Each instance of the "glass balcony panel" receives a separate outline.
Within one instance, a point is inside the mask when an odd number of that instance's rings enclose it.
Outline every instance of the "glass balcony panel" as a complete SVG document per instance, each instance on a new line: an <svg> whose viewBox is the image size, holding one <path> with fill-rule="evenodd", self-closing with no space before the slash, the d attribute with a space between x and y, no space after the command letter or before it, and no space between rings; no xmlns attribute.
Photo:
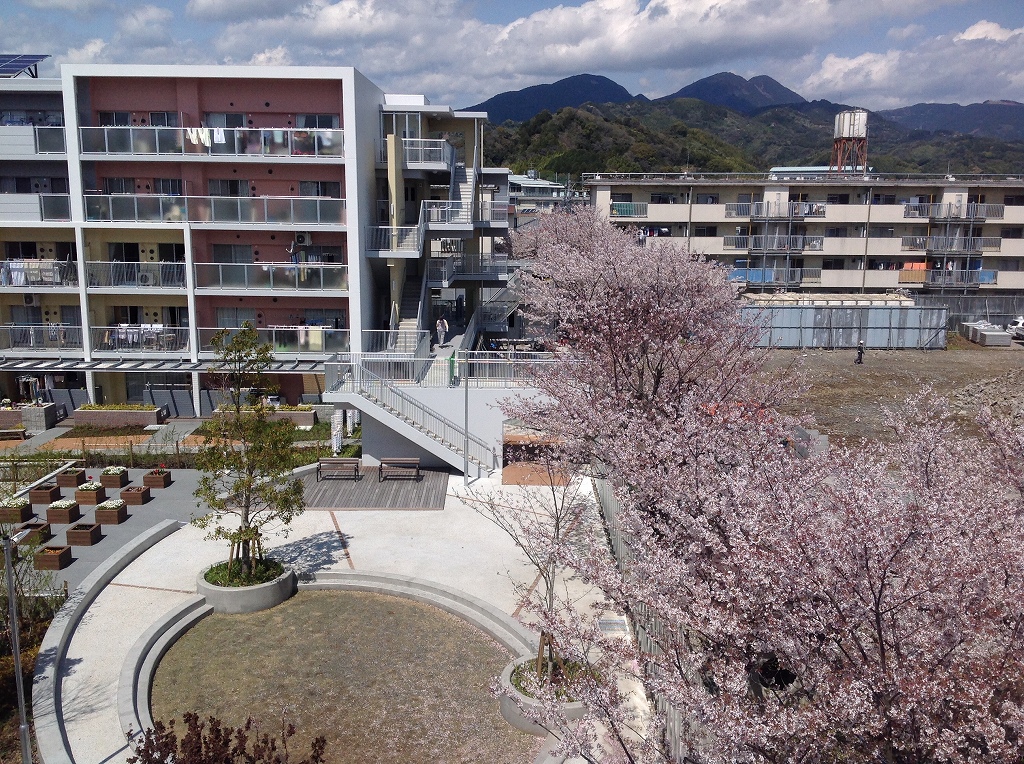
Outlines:
<svg viewBox="0 0 1024 764"><path fill-rule="evenodd" d="M136 203L137 197L133 195L120 196L112 194L109 198L110 202L111 220L116 221L132 221L137 220L137 207Z"/></svg>
<svg viewBox="0 0 1024 764"><path fill-rule="evenodd" d="M348 290L348 270L347 266L335 266L331 267L322 267L319 269L320 273L321 285L322 289L343 290Z"/></svg>
<svg viewBox="0 0 1024 764"><path fill-rule="evenodd" d="M237 131L231 128L217 129L209 128L210 142L209 153L216 155L233 155L238 153Z"/></svg>
<svg viewBox="0 0 1024 764"><path fill-rule="evenodd" d="M292 208L293 220L294 224L319 224L319 200L315 198L299 198L293 200Z"/></svg>
<svg viewBox="0 0 1024 764"><path fill-rule="evenodd" d="M266 216L267 222L280 223L291 223L293 219L292 216L292 198L283 198L263 197L266 204Z"/></svg>
<svg viewBox="0 0 1024 764"><path fill-rule="evenodd" d="M157 152L163 154L179 154L183 153L184 147L183 135L180 128L160 128L155 131L157 148Z"/></svg>
<svg viewBox="0 0 1024 764"><path fill-rule="evenodd" d="M160 324L142 324L136 325L124 324L115 326L100 326L92 328L91 337L94 350L100 352L187 352L189 348L188 328L167 326Z"/></svg>
<svg viewBox="0 0 1024 764"><path fill-rule="evenodd" d="M139 154L153 154L157 153L157 143L155 130L152 128L130 128L132 153Z"/></svg>
<svg viewBox="0 0 1024 764"><path fill-rule="evenodd" d="M321 199L319 202L319 209L320 223L334 225L346 225L347 222L346 201L341 199Z"/></svg>
<svg viewBox="0 0 1024 764"><path fill-rule="evenodd" d="M87 221L108 221L111 219L110 198L106 196L98 196L92 195L86 197L85 201Z"/></svg>
<svg viewBox="0 0 1024 764"><path fill-rule="evenodd" d="M84 127L80 129L80 137L83 153L106 153L105 132L104 128L96 128Z"/></svg>
<svg viewBox="0 0 1024 764"><path fill-rule="evenodd" d="M136 197L137 219L141 221L157 222L164 220L162 205L163 197L157 196L149 196L141 195Z"/></svg>
<svg viewBox="0 0 1024 764"><path fill-rule="evenodd" d="M70 195L41 194L40 197L42 221L69 221L71 218L70 207Z"/></svg>
<svg viewBox="0 0 1024 764"><path fill-rule="evenodd" d="M319 130L314 132L316 143L316 154L323 156L344 156L344 132L341 130Z"/></svg>
<svg viewBox="0 0 1024 764"><path fill-rule="evenodd" d="M287 156L291 153L290 146L290 134L288 130L263 130L263 150L265 155Z"/></svg>
<svg viewBox="0 0 1024 764"><path fill-rule="evenodd" d="M106 153L131 153L132 148L131 143L131 131L122 128L113 127L109 128L102 128L104 132L106 140Z"/></svg>
<svg viewBox="0 0 1024 764"><path fill-rule="evenodd" d="M35 127L36 143L36 148L39 153L66 153L65 134L64 127Z"/></svg>

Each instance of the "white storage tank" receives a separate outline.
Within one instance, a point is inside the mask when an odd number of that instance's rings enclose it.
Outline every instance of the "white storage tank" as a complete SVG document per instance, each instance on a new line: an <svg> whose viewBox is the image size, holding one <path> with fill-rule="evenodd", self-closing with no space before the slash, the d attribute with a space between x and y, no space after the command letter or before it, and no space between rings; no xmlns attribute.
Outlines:
<svg viewBox="0 0 1024 764"><path fill-rule="evenodd" d="M851 110L841 112L835 116L835 121L834 138L838 139L843 138L867 138L867 120L868 112L863 110Z"/></svg>

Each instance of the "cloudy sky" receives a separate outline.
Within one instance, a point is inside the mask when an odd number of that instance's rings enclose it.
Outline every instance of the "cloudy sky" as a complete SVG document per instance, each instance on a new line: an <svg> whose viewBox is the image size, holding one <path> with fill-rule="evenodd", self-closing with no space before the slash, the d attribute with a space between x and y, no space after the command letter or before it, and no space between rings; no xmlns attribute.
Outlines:
<svg viewBox="0 0 1024 764"><path fill-rule="evenodd" d="M1024 100L1024 2L1020 0L568 0L560 4L543 0L123 0L0 0L0 53L52 53L52 62L40 74L54 75L60 62L294 64L352 64L387 91L426 93L432 102L468 107L498 93L585 72L607 75L633 92L655 97L669 94L699 78L725 70L748 77L765 73L810 99L823 98L878 110L928 101L970 103L988 99Z"/></svg>

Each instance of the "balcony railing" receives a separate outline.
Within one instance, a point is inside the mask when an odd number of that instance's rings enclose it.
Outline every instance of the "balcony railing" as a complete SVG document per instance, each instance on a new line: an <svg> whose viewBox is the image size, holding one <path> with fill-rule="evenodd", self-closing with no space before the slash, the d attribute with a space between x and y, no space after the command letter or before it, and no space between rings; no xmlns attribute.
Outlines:
<svg viewBox="0 0 1024 764"><path fill-rule="evenodd" d="M421 208L421 220L426 223L445 224L461 224L470 225L472 221L472 203L463 201L423 200Z"/></svg>
<svg viewBox="0 0 1024 764"><path fill-rule="evenodd" d="M0 221L7 222L13 222L70 221L70 196L65 194L11 193L1 193L0 198Z"/></svg>
<svg viewBox="0 0 1024 764"><path fill-rule="evenodd" d="M462 256L443 258L432 257L427 260L428 268L427 279L432 282L449 282L458 278L473 279L500 279L508 276L509 270L507 258L493 258L474 256Z"/></svg>
<svg viewBox="0 0 1024 764"><path fill-rule="evenodd" d="M339 264L301 263L266 263L249 264L195 263L196 289L259 289L289 291L308 290L312 291L335 290L343 291L348 289L348 266Z"/></svg>
<svg viewBox="0 0 1024 764"><path fill-rule="evenodd" d="M70 196L65 194L39 194L40 208L41 221L71 221L70 202Z"/></svg>
<svg viewBox="0 0 1024 764"><path fill-rule="evenodd" d="M95 261L86 263L89 287L141 287L184 288L186 284L185 264L177 262L103 262Z"/></svg>
<svg viewBox="0 0 1024 764"><path fill-rule="evenodd" d="M918 250L942 253L979 253L985 251L999 251L1001 247L1001 237L957 237L935 236L904 236L901 240L901 247L903 251Z"/></svg>
<svg viewBox="0 0 1024 764"><path fill-rule="evenodd" d="M827 206L826 202L796 202L792 201L784 202L726 203L726 217L779 218L790 218L825 217Z"/></svg>
<svg viewBox="0 0 1024 764"><path fill-rule="evenodd" d="M477 212L477 220L482 222L493 223L508 223L508 203L499 201L490 201L488 202L479 202Z"/></svg>
<svg viewBox="0 0 1024 764"><path fill-rule="evenodd" d="M119 126L115 127L79 127L82 154L187 155L213 155L279 157L305 157L309 156L344 157L344 131L329 129L236 129Z"/></svg>
<svg viewBox="0 0 1024 764"><path fill-rule="evenodd" d="M946 286L963 287L978 286L982 284L997 284L997 270L959 270L932 269L924 272L926 274L925 283L930 286Z"/></svg>
<svg viewBox="0 0 1024 764"><path fill-rule="evenodd" d="M420 228L416 226L391 227L387 226L377 226L367 228L367 249L373 251L396 251L400 250L413 251L420 251Z"/></svg>
<svg viewBox="0 0 1024 764"><path fill-rule="evenodd" d="M730 249L745 249L753 251L791 252L796 251L822 251L825 238L821 236L755 235L753 236L729 236L723 237L723 247Z"/></svg>
<svg viewBox="0 0 1024 764"><path fill-rule="evenodd" d="M336 329L320 326L273 326L257 329L258 341L262 344L270 344L275 353L290 353L331 354L350 351L350 333L348 329ZM223 330L219 328L198 328L200 348L201 352L213 352L212 339L214 335ZM230 328L229 334L236 333L239 328Z"/></svg>
<svg viewBox="0 0 1024 764"><path fill-rule="evenodd" d="M909 204L904 204L904 218L950 219L1003 219L1005 207L1001 204L994 204L972 203L967 204L939 203Z"/></svg>
<svg viewBox="0 0 1024 764"><path fill-rule="evenodd" d="M185 222L217 224L273 224L315 226L320 225L343 226L347 223L346 200L321 197L236 197L90 194L85 196L86 220L102 222Z"/></svg>
<svg viewBox="0 0 1024 764"><path fill-rule="evenodd" d="M610 209L610 217L627 217L646 218L648 215L648 203L618 202L612 202Z"/></svg>
<svg viewBox="0 0 1024 764"><path fill-rule="evenodd" d="M54 351L82 348L82 327L56 323L49 324L17 325L0 326L0 349L17 349L27 351Z"/></svg>
<svg viewBox="0 0 1024 764"><path fill-rule="evenodd" d="M447 140L439 139L423 139L403 138L403 146L404 162L408 164L443 164L450 168L454 159L453 146Z"/></svg>
<svg viewBox="0 0 1024 764"><path fill-rule="evenodd" d="M60 126L7 125L0 125L0 152L7 158L45 154L66 154L65 128Z"/></svg>
<svg viewBox="0 0 1024 764"><path fill-rule="evenodd" d="M733 269L730 273L730 280L745 282L749 284L767 284L790 285L801 284L803 269L797 268L768 267L770 268L743 268ZM820 279L820 269L814 269L818 271L818 276Z"/></svg>
<svg viewBox="0 0 1024 764"><path fill-rule="evenodd" d="M114 326L97 326L91 328L91 338L94 352L164 352L187 353L189 349L189 331L187 327L168 326L161 324L122 324Z"/></svg>
<svg viewBox="0 0 1024 764"><path fill-rule="evenodd" d="M67 286L72 287L78 285L78 276L77 263L70 261L40 260L9 260L0 262L0 285L8 286L55 287Z"/></svg>

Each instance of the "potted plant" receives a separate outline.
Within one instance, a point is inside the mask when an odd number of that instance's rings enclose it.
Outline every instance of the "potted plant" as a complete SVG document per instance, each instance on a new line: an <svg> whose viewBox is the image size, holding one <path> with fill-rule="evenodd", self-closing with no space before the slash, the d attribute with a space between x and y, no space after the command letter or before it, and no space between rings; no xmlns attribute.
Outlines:
<svg viewBox="0 0 1024 764"><path fill-rule="evenodd" d="M66 533L68 545L73 546L90 546L98 543L101 539L101 528L99 523L90 523L86 522L76 524L67 529Z"/></svg>
<svg viewBox="0 0 1024 764"><path fill-rule="evenodd" d="M25 496L19 496L15 497L9 497L0 502L0 522L12 524L25 522L33 516L33 512L29 498Z"/></svg>
<svg viewBox="0 0 1024 764"><path fill-rule="evenodd" d="M106 495L104 487L100 482L90 481L79 486L75 491L75 500L82 505L96 505L106 500Z"/></svg>
<svg viewBox="0 0 1024 764"><path fill-rule="evenodd" d="M159 467L154 469L146 473L143 477L143 485L150 488L165 488L169 486L171 482L171 473L162 463Z"/></svg>
<svg viewBox="0 0 1024 764"><path fill-rule="evenodd" d="M71 524L77 521L81 516L79 505L74 499L59 499L48 506L46 513L47 522L53 524Z"/></svg>
<svg viewBox="0 0 1024 764"><path fill-rule="evenodd" d="M86 482L86 472L84 468L70 468L58 474L56 479L58 486L74 488Z"/></svg>
<svg viewBox="0 0 1024 764"><path fill-rule="evenodd" d="M96 522L101 525L107 525L118 524L127 520L127 513L126 502L120 499L110 499L101 503L96 506L95 514Z"/></svg>
<svg viewBox="0 0 1024 764"><path fill-rule="evenodd" d="M103 469L100 474L100 483L106 488L121 488L127 485L129 481L127 468L123 466L108 466Z"/></svg>
<svg viewBox="0 0 1024 764"><path fill-rule="evenodd" d="M34 567L38 570L61 570L72 562L72 550L70 546L67 545L63 546L45 546L39 549L34 557Z"/></svg>
<svg viewBox="0 0 1024 764"><path fill-rule="evenodd" d="M26 530L30 532L18 544L35 545L43 544L53 537L50 524L42 521L25 522L19 527L19 531Z"/></svg>
<svg viewBox="0 0 1024 764"><path fill-rule="evenodd" d="M130 506L139 506L148 502L151 497L149 486L142 486L130 486L123 488L120 492L120 499Z"/></svg>
<svg viewBox="0 0 1024 764"><path fill-rule="evenodd" d="M28 498L31 504L49 504L61 498L61 491L59 486L55 483L45 483L30 489Z"/></svg>

